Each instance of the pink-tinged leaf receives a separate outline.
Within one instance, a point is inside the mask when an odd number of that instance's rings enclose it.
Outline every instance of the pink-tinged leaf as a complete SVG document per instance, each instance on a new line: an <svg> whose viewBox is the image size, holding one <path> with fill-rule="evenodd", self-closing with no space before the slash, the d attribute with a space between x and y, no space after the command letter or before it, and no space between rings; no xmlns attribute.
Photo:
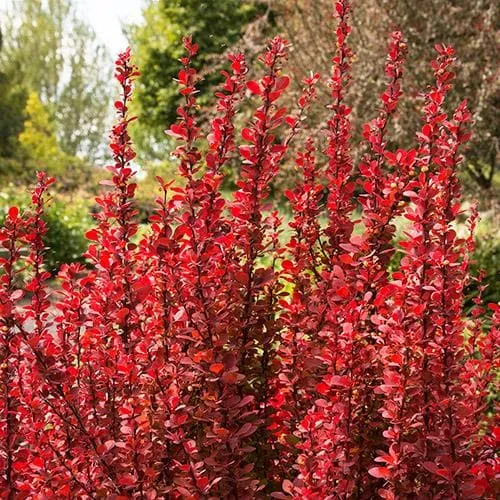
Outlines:
<svg viewBox="0 0 500 500"><path fill-rule="evenodd" d="M104 443L104 447L106 451L110 451L111 449L115 447L115 441L113 440L109 440Z"/></svg>
<svg viewBox="0 0 500 500"><path fill-rule="evenodd" d="M12 301L16 301L23 297L24 293L25 292L21 289L20 289L13 291L10 297L10 298Z"/></svg>
<svg viewBox="0 0 500 500"><path fill-rule="evenodd" d="M373 467L368 470L368 473L375 478L388 479L391 477L391 473L389 469L386 467Z"/></svg>
<svg viewBox="0 0 500 500"><path fill-rule="evenodd" d="M332 375L329 378L330 385L345 388L349 388L352 384L352 380L347 376Z"/></svg>
<svg viewBox="0 0 500 500"><path fill-rule="evenodd" d="M290 480L286 479L285 479L282 484L282 488L284 492L289 494L293 494L294 490L294 488L293 484Z"/></svg>

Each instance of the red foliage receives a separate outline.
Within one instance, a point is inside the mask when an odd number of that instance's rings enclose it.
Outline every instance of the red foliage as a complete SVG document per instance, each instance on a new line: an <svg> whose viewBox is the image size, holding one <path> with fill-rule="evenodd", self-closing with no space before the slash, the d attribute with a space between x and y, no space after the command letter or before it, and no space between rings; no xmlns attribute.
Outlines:
<svg viewBox="0 0 500 500"><path fill-rule="evenodd" d="M115 103L118 119L110 138L114 160L93 229L88 232L90 271L76 264L60 270L61 290L49 292L43 261L47 190L53 180L39 173L31 212L11 208L0 231L0 358L0 492L2 498L377 498L495 498L498 436L486 399L498 364L497 348L500 307L491 303L491 324L479 297L469 319L463 309L464 288L473 278L468 271L477 216L473 209L468 237L455 232L461 196L456 173L462 145L468 140L471 117L465 101L449 116L444 103L453 79L453 49L439 44L433 66L435 82L424 94L424 122L412 150L389 148L390 120L397 111L407 47L400 32L392 33L385 72L389 80L377 116L363 127L367 151L355 170L350 152L351 123L347 95L352 55L348 45L350 6L348 0L338 0L335 11L338 22L336 51L328 84L332 100L325 129L326 147L306 133L307 113L315 98L320 74L306 79L294 113L279 104L290 80L283 72L289 43L277 36L261 58L264 76L248 82L244 55L231 54L206 142L197 123L197 72L190 63L199 50L189 37L184 40L186 52L177 80L184 102L167 133L179 141L175 153L183 187L158 179L160 194L147 234L137 237L133 150L127 127L133 119L128 112L136 70L127 50L116 61L116 78L121 87L121 99ZM287 195L293 214L289 241L283 244L280 216L269 201L271 185L280 168L287 168L289 145L306 135L294 161L303 178ZM238 188L228 202L220 195L224 164L235 156L242 163ZM393 241L396 216L408 220L401 264L393 271L391 258L398 247ZM234 122L241 102L248 98L258 105L238 138ZM358 207L362 218L353 220Z"/></svg>

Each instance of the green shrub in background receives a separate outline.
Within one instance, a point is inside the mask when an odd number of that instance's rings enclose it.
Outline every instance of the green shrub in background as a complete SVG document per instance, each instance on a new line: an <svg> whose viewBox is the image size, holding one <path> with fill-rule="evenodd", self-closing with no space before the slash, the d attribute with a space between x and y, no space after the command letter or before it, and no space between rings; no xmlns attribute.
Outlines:
<svg viewBox="0 0 500 500"><path fill-rule="evenodd" d="M48 270L53 274L57 272L61 264L75 262L84 262L82 255L88 246L84 234L92 225L91 206L81 199L68 198L58 194L50 203L46 210L45 219L48 225L48 232L45 239L47 250L45 261ZM2 223L6 212L10 206L15 205L25 209L29 204L29 196L27 192L14 191L13 185L0 191L0 224Z"/></svg>
<svg viewBox="0 0 500 500"><path fill-rule="evenodd" d="M476 249L473 256L474 261L471 267L474 275L478 275L481 270L485 271L486 275L482 284L487 286L482 294L484 303L500 303L500 288L499 284L500 272L500 235L498 231L491 220L487 219L480 225L476 239ZM474 283L470 285L470 291L467 295L466 306L467 311L473 307L473 299L475 295L472 290L478 290Z"/></svg>
<svg viewBox="0 0 500 500"><path fill-rule="evenodd" d="M482 281L482 285L486 286L482 294L484 303L500 303L500 288L499 284L500 272L500 232L496 227L495 218L490 214L485 212L482 215L475 234L476 248L472 256L471 273L474 276L478 276L483 270L486 274ZM465 311L469 312L473 308L474 304L473 300L477 293L477 283L471 283L466 292ZM401 248L397 248L391 260L389 267L390 272L398 269L404 253ZM404 235L405 221L399 220L401 225L397 227L395 237L396 241L402 240ZM457 229L458 233L466 233L465 217Z"/></svg>
<svg viewBox="0 0 500 500"><path fill-rule="evenodd" d="M58 200L54 200L48 209L46 215L46 221L48 225L48 232L45 241L48 248L46 256L46 264L51 272L57 272L61 264L73 262L84 262L83 254L86 250L88 242L85 237L85 233L92 225L92 219L89 213L89 207L80 201L68 205Z"/></svg>
<svg viewBox="0 0 500 500"><path fill-rule="evenodd" d="M161 193L156 177L160 176L166 181L174 181L179 182L177 175L177 165L168 161L160 162L143 162L138 172L136 180L137 184L137 188L135 194L135 201L138 212L138 220L140 224L147 224L150 217L157 208L156 199Z"/></svg>

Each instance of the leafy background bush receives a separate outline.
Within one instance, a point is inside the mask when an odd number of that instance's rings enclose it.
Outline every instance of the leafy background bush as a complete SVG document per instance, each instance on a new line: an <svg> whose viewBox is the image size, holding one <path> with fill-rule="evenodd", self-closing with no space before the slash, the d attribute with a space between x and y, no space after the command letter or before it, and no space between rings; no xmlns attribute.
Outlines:
<svg viewBox="0 0 500 500"><path fill-rule="evenodd" d="M62 264L76 262L85 262L83 255L86 250L88 243L84 236L86 231L92 226L93 220L91 216L91 201L82 197L75 199L60 194L50 201L44 215L48 228L44 241L47 248L45 259L48 270L55 275ZM29 207L30 203L29 193L22 193L12 185L0 191L0 223L2 223L9 208L14 205L23 210Z"/></svg>
<svg viewBox="0 0 500 500"><path fill-rule="evenodd" d="M477 276L482 272L487 273L482 283L488 286L483 293L484 302L500 303L500 231L489 218L485 218L482 224L479 225L476 237L476 248L473 257L474 262L471 267L472 273ZM472 306L471 297L466 302L466 309L469 310Z"/></svg>

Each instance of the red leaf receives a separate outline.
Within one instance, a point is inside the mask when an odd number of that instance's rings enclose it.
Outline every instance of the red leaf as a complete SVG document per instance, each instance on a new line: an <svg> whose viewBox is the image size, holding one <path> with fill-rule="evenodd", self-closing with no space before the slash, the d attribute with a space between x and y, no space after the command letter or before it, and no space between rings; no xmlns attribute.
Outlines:
<svg viewBox="0 0 500 500"><path fill-rule="evenodd" d="M137 478L133 475L129 473L124 473L126 474L120 474L119 480L118 481L121 486L126 486L124 487L136 485L135 484L137 483Z"/></svg>
<svg viewBox="0 0 500 500"><path fill-rule="evenodd" d="M343 286L336 290L336 293L339 297L344 298L348 298L350 294L349 288L347 286Z"/></svg>
<svg viewBox="0 0 500 500"><path fill-rule="evenodd" d="M275 90L279 91L283 91L284 90L288 87L290 83L290 79L288 76L284 75L285 76L279 77L276 81L275 86Z"/></svg>
<svg viewBox="0 0 500 500"><path fill-rule="evenodd" d="M262 92L262 91L259 84L255 81L251 80L246 83L247 88L249 89L252 94L256 95L260 95Z"/></svg>
<svg viewBox="0 0 500 500"><path fill-rule="evenodd" d="M26 468L28 464L25 462L19 461L15 461L12 466L13 470L19 473L26 469Z"/></svg>
<svg viewBox="0 0 500 500"><path fill-rule="evenodd" d="M255 133L252 129L248 128L243 128L242 132L241 133L243 139L254 144L256 143Z"/></svg>
<svg viewBox="0 0 500 500"><path fill-rule="evenodd" d="M211 365L210 366L210 371L216 374L218 374L222 372L224 368L224 364L220 363L215 363Z"/></svg>
<svg viewBox="0 0 500 500"><path fill-rule="evenodd" d="M88 240L93 241L98 241L99 235L98 231L95 229L91 229L85 233L85 236Z"/></svg>
<svg viewBox="0 0 500 500"><path fill-rule="evenodd" d="M19 214L19 210L18 207L14 206L8 210L8 212L9 218L14 219L14 220L18 218Z"/></svg>
<svg viewBox="0 0 500 500"><path fill-rule="evenodd" d="M424 462L423 464L424 468L428 470L428 471L441 477L446 479L450 479L452 477L451 476L448 470L443 468L439 468L434 462Z"/></svg>

